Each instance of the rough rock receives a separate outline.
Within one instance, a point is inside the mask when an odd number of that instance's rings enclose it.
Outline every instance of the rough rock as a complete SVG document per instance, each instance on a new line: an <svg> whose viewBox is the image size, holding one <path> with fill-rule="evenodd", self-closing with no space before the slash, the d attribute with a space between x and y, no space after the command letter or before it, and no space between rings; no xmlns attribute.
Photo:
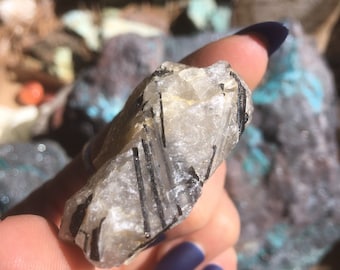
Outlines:
<svg viewBox="0 0 340 270"><path fill-rule="evenodd" d="M65 166L68 161L68 158L60 146L53 142L49 141L39 141L41 142L29 143L17 143L1 145L0 148L0 218L9 209L21 201L35 189L52 177Z"/></svg>
<svg viewBox="0 0 340 270"><path fill-rule="evenodd" d="M316 51L313 41L304 35L299 24L289 24L290 34L280 50L271 57L265 82L253 93L253 101L256 106L252 124L246 129L238 146L229 161L227 189L237 204L242 221L241 238L238 247L240 262L239 269L306 269L316 263L326 249L320 248L330 246L339 234L340 211L340 172L336 136L335 90L332 76L322 59ZM299 254L299 260L289 263L281 258L293 258L290 254ZM302 248L302 243L298 244L298 239L308 240L308 250ZM320 237L319 232L325 236L333 230L332 237Z"/></svg>
<svg viewBox="0 0 340 270"><path fill-rule="evenodd" d="M142 82L131 95L122 111L111 124L102 148L94 161L96 171L83 188L67 201L60 230L60 237L66 240L73 241L81 248L88 259L97 267L108 267L117 266L125 262L142 250L163 232L186 218L200 195L202 186L238 141L252 112L250 90L226 62L220 61L207 68L195 68L180 64L165 62L149 77Z"/></svg>

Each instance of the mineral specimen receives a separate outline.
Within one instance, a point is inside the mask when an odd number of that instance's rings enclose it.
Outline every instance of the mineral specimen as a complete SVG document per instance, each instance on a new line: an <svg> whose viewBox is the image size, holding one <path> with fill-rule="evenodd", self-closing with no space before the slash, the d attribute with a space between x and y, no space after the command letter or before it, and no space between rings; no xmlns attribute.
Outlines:
<svg viewBox="0 0 340 270"><path fill-rule="evenodd" d="M93 162L96 171L85 186L67 201L60 230L60 237L65 240L73 241L82 248L87 258L97 267L110 267L122 264L141 251L156 239L159 234L172 227L187 217L200 195L203 184L216 169L237 142L252 111L249 89L245 84L226 62L220 61L206 68L196 68L169 62L163 63L150 77L145 79L133 92L122 111L112 122L100 152Z"/></svg>

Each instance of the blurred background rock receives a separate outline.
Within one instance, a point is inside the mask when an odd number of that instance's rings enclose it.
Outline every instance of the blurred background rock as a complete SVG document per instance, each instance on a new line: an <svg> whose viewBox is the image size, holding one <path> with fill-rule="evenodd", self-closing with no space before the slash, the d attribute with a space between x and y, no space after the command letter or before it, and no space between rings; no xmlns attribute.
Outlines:
<svg viewBox="0 0 340 270"><path fill-rule="evenodd" d="M80 0L0 0L0 216L57 172L75 155L80 151L85 142L97 132L119 112L129 94L139 82L164 60L179 61L182 57L203 45L233 32L241 27L261 21L276 20L284 22L290 30L290 35L284 45L271 58L267 75L254 94L256 109L253 122L245 132L240 143L228 160L230 170L226 187L241 212L242 232L238 245L239 269L340 269L340 211L339 124L340 62L340 3L336 0L292 0L288 1L254 0L169 0L139 1L113 0L100 1Z"/></svg>

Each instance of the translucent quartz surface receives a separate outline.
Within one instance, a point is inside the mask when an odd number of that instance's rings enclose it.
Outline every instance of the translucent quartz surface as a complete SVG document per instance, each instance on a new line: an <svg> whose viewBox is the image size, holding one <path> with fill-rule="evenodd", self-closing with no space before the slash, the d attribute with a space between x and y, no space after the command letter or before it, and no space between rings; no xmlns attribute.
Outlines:
<svg viewBox="0 0 340 270"><path fill-rule="evenodd" d="M85 186L67 201L60 231L60 238L75 242L93 264L99 267L110 267L117 266L127 261L150 244L161 233L179 223L187 217L200 195L203 184L216 169L238 141L247 121L251 117L252 109L249 89L226 62L220 61L207 68L196 68L177 63L165 62L149 77L144 80L133 92L122 111L111 124L100 153L93 161L96 171Z"/></svg>

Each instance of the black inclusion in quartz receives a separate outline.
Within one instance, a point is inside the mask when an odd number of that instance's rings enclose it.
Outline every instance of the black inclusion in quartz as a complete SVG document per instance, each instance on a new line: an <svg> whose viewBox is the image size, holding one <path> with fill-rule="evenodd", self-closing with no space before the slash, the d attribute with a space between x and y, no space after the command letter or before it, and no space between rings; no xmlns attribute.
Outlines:
<svg viewBox="0 0 340 270"><path fill-rule="evenodd" d="M210 175L213 162L215 157L217 146L215 145L213 145L212 150L213 148L213 152L212 155L210 159L210 161L208 165L205 177L204 181L205 180L207 180L208 179Z"/></svg>
<svg viewBox="0 0 340 270"><path fill-rule="evenodd" d="M98 246L100 234L101 229L103 221L106 219L104 217L100 222L99 226L97 228L93 229L92 233L90 249L90 259L94 261L99 261L100 259L99 247Z"/></svg>
<svg viewBox="0 0 340 270"><path fill-rule="evenodd" d="M162 95L160 91L159 93L159 97L160 113L161 129L161 136L163 144L163 147L166 148L166 138L165 134L164 119L164 115L163 106Z"/></svg>
<svg viewBox="0 0 340 270"><path fill-rule="evenodd" d="M133 153L134 167L135 167L136 177L138 188L140 200L141 210L143 218L144 232L145 237L148 238L150 237L150 226L148 214L145 204L146 198L144 183L142 175L140 161L138 149L137 147L133 147L132 149Z"/></svg>
<svg viewBox="0 0 340 270"><path fill-rule="evenodd" d="M151 150L148 144L143 140L142 139L142 144L146 160L148 172L149 172L150 178L151 189L156 203L157 209L157 213L160 219L161 223L163 229L167 226L166 223L163 209L161 200L158 192L157 185L155 177L154 166L152 160L152 155Z"/></svg>
<svg viewBox="0 0 340 270"><path fill-rule="evenodd" d="M74 237L77 235L77 234L81 225L86 214L86 209L87 211L88 206L91 202L93 197L92 193L85 201L84 203L78 205L76 210L73 214L70 221L69 230L73 238Z"/></svg>
<svg viewBox="0 0 340 270"><path fill-rule="evenodd" d="M230 74L236 81L238 85L238 93L237 112L237 118L239 130L239 136L241 136L244 130L246 124L248 120L248 116L246 112L246 100L247 98L246 93L247 95L246 90L245 88L238 77L234 72L230 72Z"/></svg>

